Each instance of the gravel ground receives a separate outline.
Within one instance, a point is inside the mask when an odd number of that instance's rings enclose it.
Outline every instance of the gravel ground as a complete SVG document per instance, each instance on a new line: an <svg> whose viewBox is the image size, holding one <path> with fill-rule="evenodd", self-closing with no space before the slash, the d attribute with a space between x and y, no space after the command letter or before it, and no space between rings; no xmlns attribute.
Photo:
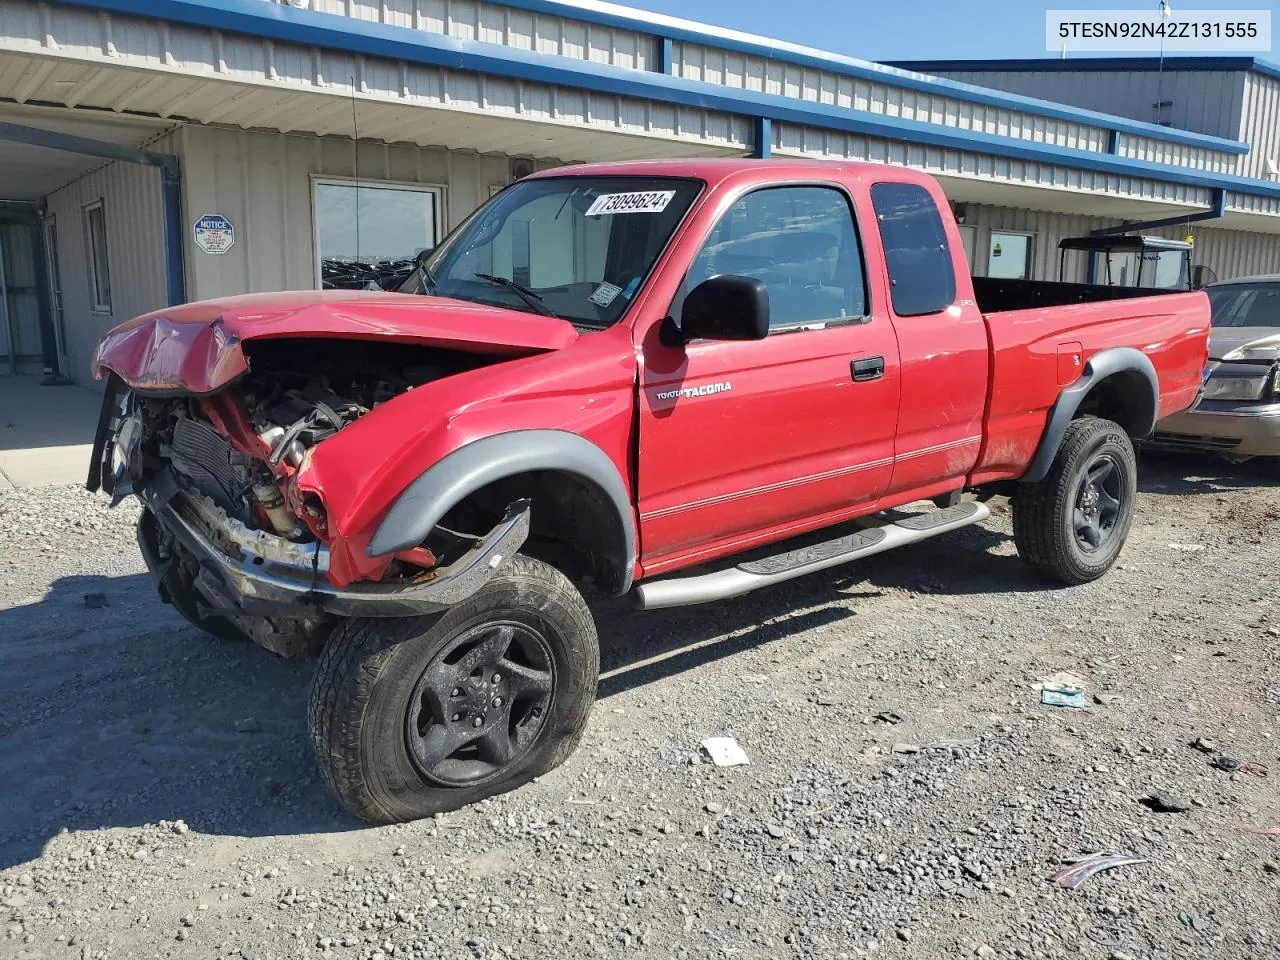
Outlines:
<svg viewBox="0 0 1280 960"><path fill-rule="evenodd" d="M1255 958L1280 956L1280 840L1237 829L1279 825L1280 614L1273 605L1280 552L1280 496L1270 467L1147 457L1135 527L1117 570L1087 588L1049 589L1015 559L1005 505L986 525L728 603L655 614L599 607L605 678L584 744L563 768L520 791L435 820L375 830L344 817L318 781L302 726L310 667L198 635L155 598L132 541L133 506L115 510L73 487L0 494L0 863L0 957L675 957L890 957ZM1072 892L1046 881L1066 857L1094 851L1129 851L1149 861L1097 874ZM1082 675L1090 697L1085 710L1042 706L1034 683L1059 669ZM701 759L698 743L713 734L736 737L751 765L720 769ZM1272 768L1271 776L1216 770L1195 742ZM1186 810L1159 814L1139 802L1156 792Z"/></svg>

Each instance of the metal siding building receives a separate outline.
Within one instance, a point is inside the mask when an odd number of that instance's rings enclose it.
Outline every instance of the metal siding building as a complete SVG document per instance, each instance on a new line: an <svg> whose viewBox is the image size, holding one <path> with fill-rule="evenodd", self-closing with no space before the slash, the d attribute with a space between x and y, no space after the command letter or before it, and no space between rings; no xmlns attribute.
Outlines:
<svg viewBox="0 0 1280 960"><path fill-rule="evenodd" d="M59 265L60 299L66 356L72 371L87 371L96 340L115 324L166 303L163 234L154 227L161 219L160 173L153 167L110 161L47 196L43 226L49 242L56 244L56 261ZM101 202L106 229L110 288L109 310L94 304L91 288L80 267L89 259L85 212L90 204ZM172 145L172 135L151 144L163 148Z"/></svg>
<svg viewBox="0 0 1280 960"><path fill-rule="evenodd" d="M197 216L204 212L220 211L237 225L237 241L226 254L193 256L187 269L189 298L206 299L231 293L313 288L316 284L316 262L312 221L312 181L318 178L378 183L415 184L438 188L442 196L441 226L456 224L490 195L490 189L511 182L510 159L406 144L360 143L350 140L222 128L186 126L180 132L179 156L184 160L183 206Z"/></svg>
<svg viewBox="0 0 1280 960"><path fill-rule="evenodd" d="M1111 69L1091 58L1087 60L1055 61L1023 61L1027 68L1005 69L994 63L971 69L941 61L903 62L898 65L959 81L1151 122L1167 123L1175 127L1232 139L1240 135L1244 86L1250 74L1246 70L1230 68L1218 71L1166 69L1162 72L1145 69ZM1066 71L1052 68L1064 62L1070 64L1087 63L1091 69ZM1155 105L1169 101L1168 105L1158 110Z"/></svg>
<svg viewBox="0 0 1280 960"><path fill-rule="evenodd" d="M1134 68L1065 75L1051 64L937 64L906 70L608 4L539 0L59 0L0 0L0 182L28 215L25 256L46 289L23 305L19 352L30 360L45 342L46 362L83 381L96 339L113 324L174 301L287 288L313 288L352 259L344 205L355 195L355 254L387 230L363 216L360 204L382 196L409 210L421 242L436 241L499 188L527 172L564 162L677 156L766 155L843 158L919 168L936 175L955 204L973 270L1057 277L1059 239L1129 222L1223 214L1194 228L1198 260L1222 277L1280 269L1280 185L1268 179L1266 154L1277 149L1280 79L1246 59L1215 60L1164 71L1159 83L1173 103L1154 116L1150 71ZM233 224L235 241L215 248L197 242L195 224L208 214ZM1068 262L1069 279L1085 279L1085 264Z"/></svg>
<svg viewBox="0 0 1280 960"><path fill-rule="evenodd" d="M1264 179L1268 176L1267 158L1280 165L1280 70L1245 57L1168 57L1162 62L1155 58L1095 58L1071 60L973 61L909 61L896 64L902 68L923 71L948 79L1056 101L1152 123L1245 142L1254 148L1221 168L1223 172ZM1124 153L1154 162L1168 162L1169 143L1161 150L1131 148Z"/></svg>
<svg viewBox="0 0 1280 960"><path fill-rule="evenodd" d="M1280 167L1280 77L1272 74L1252 73L1245 77L1242 104L1243 115L1238 138L1258 147L1245 158L1243 169L1248 176L1274 178ZM1270 167L1266 164L1269 159L1276 166Z"/></svg>

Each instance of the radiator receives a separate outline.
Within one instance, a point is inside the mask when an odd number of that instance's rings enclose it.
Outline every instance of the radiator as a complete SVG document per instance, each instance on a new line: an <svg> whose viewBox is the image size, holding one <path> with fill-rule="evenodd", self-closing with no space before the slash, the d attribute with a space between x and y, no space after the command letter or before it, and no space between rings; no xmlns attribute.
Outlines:
<svg viewBox="0 0 1280 960"><path fill-rule="evenodd" d="M244 508L244 494L250 483L248 471L235 462L238 458L227 440L205 423L181 416L174 427L170 458L174 470L186 477L201 491L232 515L239 515Z"/></svg>

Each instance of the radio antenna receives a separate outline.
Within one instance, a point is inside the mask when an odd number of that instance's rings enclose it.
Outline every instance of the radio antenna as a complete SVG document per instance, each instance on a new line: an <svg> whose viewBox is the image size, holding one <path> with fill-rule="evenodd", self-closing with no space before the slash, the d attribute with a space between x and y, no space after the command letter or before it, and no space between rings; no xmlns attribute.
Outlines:
<svg viewBox="0 0 1280 960"><path fill-rule="evenodd" d="M353 164L355 199L356 262L361 263L360 198L359 142L355 77L351 75L351 96L353 131Z"/></svg>

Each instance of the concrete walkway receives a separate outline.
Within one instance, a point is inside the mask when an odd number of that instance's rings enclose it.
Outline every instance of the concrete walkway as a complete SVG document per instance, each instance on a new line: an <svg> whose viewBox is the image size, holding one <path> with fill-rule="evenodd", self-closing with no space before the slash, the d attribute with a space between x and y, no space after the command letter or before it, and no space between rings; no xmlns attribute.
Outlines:
<svg viewBox="0 0 1280 960"><path fill-rule="evenodd" d="M17 488L83 482L86 476L102 394L82 386L40 386L40 376L0 375L0 491Z"/></svg>

